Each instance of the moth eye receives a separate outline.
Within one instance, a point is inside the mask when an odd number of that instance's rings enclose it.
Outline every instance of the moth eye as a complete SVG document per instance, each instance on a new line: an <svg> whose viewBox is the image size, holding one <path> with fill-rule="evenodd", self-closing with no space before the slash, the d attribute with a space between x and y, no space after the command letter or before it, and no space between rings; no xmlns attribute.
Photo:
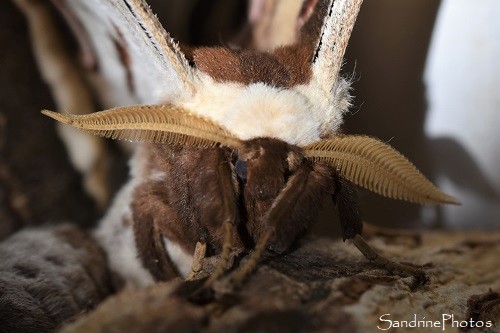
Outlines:
<svg viewBox="0 0 500 333"><path fill-rule="evenodd" d="M248 180L247 179L247 164L245 161L238 159L237 159L234 165L235 165L235 170L238 177L244 181Z"/></svg>

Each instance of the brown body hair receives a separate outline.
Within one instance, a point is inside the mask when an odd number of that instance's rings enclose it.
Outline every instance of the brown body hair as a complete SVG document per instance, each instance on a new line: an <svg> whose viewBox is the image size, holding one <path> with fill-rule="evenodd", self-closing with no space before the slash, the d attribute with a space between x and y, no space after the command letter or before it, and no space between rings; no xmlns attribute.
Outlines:
<svg viewBox="0 0 500 333"><path fill-rule="evenodd" d="M243 149L238 152L223 148L204 149L166 145L147 145L145 152L145 167L140 178L144 179L134 190L131 208L137 246L141 260L157 280L165 280L179 275L164 248L163 236L179 244L187 253L193 253L197 242L201 241L206 243L210 254L218 254L221 250L224 238L222 224L227 217L223 214L235 214L229 218L237 225L233 238L235 246L251 249L267 227L265 223L267 215L280 198L295 193L294 203L285 203L286 208L268 247L276 252L283 252L289 249L295 240L305 233L314 221L325 196L329 194L338 197L340 187L335 191L334 175L331 169L320 163L312 163L306 160L300 149L275 139L262 138L248 141ZM220 183L221 176L230 179L231 188L227 189ZM246 176L238 175L235 164L244 165ZM224 208L224 202L228 196L233 208L232 212ZM360 234L361 224L355 224L349 228ZM359 222L359 216L355 216L353 220Z"/></svg>
<svg viewBox="0 0 500 333"><path fill-rule="evenodd" d="M145 149L146 165L141 178L145 180L138 184L134 190L131 207L136 241L141 260L157 279L165 279L178 275L170 261L163 245L162 235L179 244L187 253L193 253L195 246L198 241L206 242L209 246L209 251L213 253L219 250L222 245L222 231L219 225L222 220L221 193L226 190L219 186L218 180L222 175L218 174L216 166L226 160L230 152L224 149L214 148L203 149L187 147L175 147L168 145L148 145ZM161 179L154 179L150 177L154 172L162 175ZM228 169L226 177L232 175Z"/></svg>

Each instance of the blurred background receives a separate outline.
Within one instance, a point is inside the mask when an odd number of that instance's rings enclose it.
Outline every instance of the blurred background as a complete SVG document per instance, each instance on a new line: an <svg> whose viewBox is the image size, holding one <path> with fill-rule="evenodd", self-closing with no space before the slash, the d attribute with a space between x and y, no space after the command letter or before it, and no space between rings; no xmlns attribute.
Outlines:
<svg viewBox="0 0 500 333"><path fill-rule="evenodd" d="M409 158L425 175L462 202L462 206L424 207L384 198L361 191L360 196L364 220L374 225L412 229L465 228L498 229L500 212L500 134L496 128L500 123L500 2L493 0L468 1L464 0L380 0L364 2L347 52L344 73L355 78L354 87L355 102L350 114L345 116L345 133L371 135L389 143ZM71 221L83 226L93 226L103 212L82 187L82 179L69 162L68 156L52 122L40 116L39 109L55 109L50 91L40 78L31 51L25 19L11 1L2 1L0 5L0 46L0 166L0 240L23 226ZM250 24L246 23L250 4L244 1L224 0L150 0L150 4L166 28L179 41L193 45L210 45L236 43L252 39ZM110 196L127 178L126 154L113 142L107 141ZM315 231L337 235L339 229L333 205L327 199ZM76 56L79 51L68 32L68 43Z"/></svg>
<svg viewBox="0 0 500 333"><path fill-rule="evenodd" d="M346 68L355 61L358 80L354 86L358 108L355 114L345 119L349 132L372 134L389 142L412 161L441 188L461 201L461 206L426 207L422 208L369 195L363 199L365 216L368 221L383 224L430 228L498 228L500 212L500 151L497 147L500 142L500 134L496 128L500 121L500 65L496 59L500 59L500 2L492 0L483 0L472 2L461 0L426 1L416 0L396 1L385 0L373 2L365 1L350 46Z"/></svg>

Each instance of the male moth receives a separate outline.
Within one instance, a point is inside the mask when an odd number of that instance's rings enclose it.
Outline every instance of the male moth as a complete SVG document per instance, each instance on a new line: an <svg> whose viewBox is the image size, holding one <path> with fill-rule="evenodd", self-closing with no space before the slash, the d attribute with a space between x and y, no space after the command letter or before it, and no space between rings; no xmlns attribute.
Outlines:
<svg viewBox="0 0 500 333"><path fill-rule="evenodd" d="M224 273L231 248L238 247L253 250L251 257L234 277L240 281L255 267L263 250L285 251L311 227L324 196L331 196L338 209L344 239L351 239L368 259L405 274L420 274L419 270L389 262L375 253L360 236L362 229L353 183L387 197L419 203L457 203L455 199L438 190L405 158L386 144L370 137L342 135L339 131L343 117L350 105L350 82L340 75L343 58L362 0L304 0L297 23L297 37L294 44L279 46L267 52L216 47L195 48L184 54L142 0L73 0L57 2L87 45L108 85L116 108L81 116L42 111L47 115L61 122L103 137L142 142L132 161L131 179L117 197L96 231L96 236L108 253L112 268L130 283L139 285L189 274L196 243L205 243L210 254L222 253L219 268L212 276L212 280Z"/></svg>

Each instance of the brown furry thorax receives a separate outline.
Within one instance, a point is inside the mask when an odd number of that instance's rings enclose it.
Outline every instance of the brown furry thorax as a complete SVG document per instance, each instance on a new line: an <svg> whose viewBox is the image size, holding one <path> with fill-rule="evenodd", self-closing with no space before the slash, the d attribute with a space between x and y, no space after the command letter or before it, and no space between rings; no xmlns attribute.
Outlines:
<svg viewBox="0 0 500 333"><path fill-rule="evenodd" d="M233 50L222 47L205 47L194 50L193 55L193 59L195 64L198 69L212 77L215 81L222 82L235 82L247 85L260 82L276 87L289 88L301 84L306 84L312 77L311 62L314 52L306 45L292 45L279 47L272 52L260 52L253 50L243 50L245 51Z"/></svg>

